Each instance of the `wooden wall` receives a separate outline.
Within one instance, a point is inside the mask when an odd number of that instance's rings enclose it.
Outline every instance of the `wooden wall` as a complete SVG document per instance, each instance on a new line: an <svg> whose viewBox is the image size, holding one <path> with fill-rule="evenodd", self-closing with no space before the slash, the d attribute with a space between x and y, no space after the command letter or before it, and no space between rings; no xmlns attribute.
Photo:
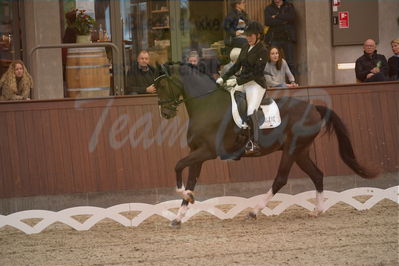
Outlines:
<svg viewBox="0 0 399 266"><path fill-rule="evenodd" d="M246 3L246 11L248 15L250 20L255 20L259 22L263 25L264 25L264 10L266 6L272 3L272 0L247 0ZM230 2L232 1L226 0L225 1L225 16L226 16L230 9Z"/></svg>
<svg viewBox="0 0 399 266"><path fill-rule="evenodd" d="M170 120L161 119L158 113L157 98L153 96L122 97L81 100L67 99L48 101L6 102L0 103L0 198L9 197L90 192L113 191L158 187L175 187L174 167L176 162L188 153L185 139L187 116L183 106L177 118ZM399 83L382 83L380 84L361 84L302 88L293 90L286 89L270 91L273 96L291 95L320 104L326 104L332 107L341 117L349 128L354 145L355 151L361 162L379 167L385 172L397 172L399 167L399 139ZM279 160L279 152L262 158L227 161L214 160L206 163L199 182L203 184L254 181L274 178ZM319 136L313 148L313 156L319 166L327 176L353 174L339 159L335 137ZM304 177L305 175L295 166L289 177Z"/></svg>
<svg viewBox="0 0 399 266"><path fill-rule="evenodd" d="M247 0L246 11L247 12L250 19L251 20L255 20L259 22L263 25L264 25L264 10L268 4L269 5L272 1L273 0Z"/></svg>

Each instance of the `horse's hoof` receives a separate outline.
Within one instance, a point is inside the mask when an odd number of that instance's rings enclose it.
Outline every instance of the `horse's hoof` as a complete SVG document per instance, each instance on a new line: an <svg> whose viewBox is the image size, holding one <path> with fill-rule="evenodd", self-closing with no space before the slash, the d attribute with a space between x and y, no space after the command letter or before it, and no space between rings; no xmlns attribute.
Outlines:
<svg viewBox="0 0 399 266"><path fill-rule="evenodd" d="M309 216L310 217L315 218L321 215L322 213L323 212L319 210L316 210L312 211L308 214Z"/></svg>
<svg viewBox="0 0 399 266"><path fill-rule="evenodd" d="M189 192L184 193L184 200L188 201L189 203L194 204L195 200L194 197L194 193L191 191L187 191Z"/></svg>
<svg viewBox="0 0 399 266"><path fill-rule="evenodd" d="M177 221L175 218L170 224L170 227L175 228L177 229L181 227L181 221Z"/></svg>
<svg viewBox="0 0 399 266"><path fill-rule="evenodd" d="M251 212L249 212L247 216L247 219L250 220L256 220L257 219L257 215L255 213Z"/></svg>

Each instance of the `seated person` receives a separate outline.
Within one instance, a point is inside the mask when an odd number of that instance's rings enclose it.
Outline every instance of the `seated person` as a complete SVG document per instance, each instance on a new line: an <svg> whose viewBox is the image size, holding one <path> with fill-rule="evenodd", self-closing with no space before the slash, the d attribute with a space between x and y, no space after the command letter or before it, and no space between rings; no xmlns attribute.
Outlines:
<svg viewBox="0 0 399 266"><path fill-rule="evenodd" d="M132 68L128 70L127 77L127 83L124 95L141 94L151 94L156 93L156 89L154 85L154 81L157 76L155 69L148 64L150 60L148 51L143 50L138 54L137 61L133 63Z"/></svg>
<svg viewBox="0 0 399 266"><path fill-rule="evenodd" d="M264 72L267 87L296 87L299 85L295 83L295 79L289 68L287 63L283 57L281 50L279 48L272 46L268 53L268 61L265 67ZM290 81L287 85L286 80Z"/></svg>
<svg viewBox="0 0 399 266"><path fill-rule="evenodd" d="M387 80L388 74L388 65L385 56L377 53L375 40L369 39L364 42L363 48L364 50L364 54L356 60L356 64L355 69L357 79L362 82L374 82L383 81Z"/></svg>
<svg viewBox="0 0 399 266"><path fill-rule="evenodd" d="M199 55L197 51L191 51L188 56L187 61L187 63L195 66L198 66L200 58L199 59Z"/></svg>
<svg viewBox="0 0 399 266"><path fill-rule="evenodd" d="M3 75L0 80L0 89L1 95L0 100L30 100L30 92L33 86L33 81L24 64L21 60L15 60L10 64L8 69Z"/></svg>
<svg viewBox="0 0 399 266"><path fill-rule="evenodd" d="M231 60L228 64L224 65L221 71L221 76L223 76L234 64L236 62L241 51L241 48L233 48L230 53L230 60Z"/></svg>
<svg viewBox="0 0 399 266"><path fill-rule="evenodd" d="M212 55L206 55L208 56L203 56L203 57L200 61L200 69L203 69L212 79L216 81L217 78L219 78L220 62L217 57L218 56Z"/></svg>
<svg viewBox="0 0 399 266"><path fill-rule="evenodd" d="M219 76L218 70L219 70L220 65L218 59L215 57L209 57L201 59L200 60L199 53L196 51L192 51L188 54L187 61L189 65L197 67L201 72L209 76L211 79L216 80Z"/></svg>
<svg viewBox="0 0 399 266"><path fill-rule="evenodd" d="M390 80L399 80L399 38L394 40L391 43L392 50L394 54L394 55L388 59L389 71L389 76Z"/></svg>

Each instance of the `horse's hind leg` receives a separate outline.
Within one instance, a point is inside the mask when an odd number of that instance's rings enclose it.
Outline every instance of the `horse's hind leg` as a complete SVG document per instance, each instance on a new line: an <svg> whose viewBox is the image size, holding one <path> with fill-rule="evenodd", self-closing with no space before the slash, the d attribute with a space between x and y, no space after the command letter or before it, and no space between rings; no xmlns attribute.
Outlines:
<svg viewBox="0 0 399 266"><path fill-rule="evenodd" d="M319 169L311 159L308 150L306 150L297 157L296 162L298 165L305 173L309 175L309 176L313 182L316 188L316 204L315 209L311 214L311 216L317 216L323 212L324 211L324 207L323 205L324 201L323 188L323 176L324 176L323 172Z"/></svg>
<svg viewBox="0 0 399 266"><path fill-rule="evenodd" d="M249 214L248 216L251 218L256 218L256 217L260 210L264 209L272 197L287 183L288 175L293 164L294 160L293 156L286 150L284 150L282 156L278 170L277 176L274 180L272 187L261 200L261 201L257 203L257 204Z"/></svg>

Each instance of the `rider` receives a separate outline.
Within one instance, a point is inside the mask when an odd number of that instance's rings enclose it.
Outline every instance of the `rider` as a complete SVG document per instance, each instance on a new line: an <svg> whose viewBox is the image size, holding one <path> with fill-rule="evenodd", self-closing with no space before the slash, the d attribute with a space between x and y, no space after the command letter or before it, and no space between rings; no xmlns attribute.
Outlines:
<svg viewBox="0 0 399 266"><path fill-rule="evenodd" d="M259 133L257 129L258 121L256 112L259 107L266 90L266 83L264 75L264 69L267 62L267 51L262 43L263 27L258 21L253 21L248 24L245 33L248 43L242 49L236 63L220 78L216 81L220 86L231 76L237 73L241 68L241 72L236 81L238 85L242 85L246 94L247 106L247 114L249 117L249 123L252 130L252 135L246 146L246 154L258 154L260 151L260 147L258 143L259 137Z"/></svg>

